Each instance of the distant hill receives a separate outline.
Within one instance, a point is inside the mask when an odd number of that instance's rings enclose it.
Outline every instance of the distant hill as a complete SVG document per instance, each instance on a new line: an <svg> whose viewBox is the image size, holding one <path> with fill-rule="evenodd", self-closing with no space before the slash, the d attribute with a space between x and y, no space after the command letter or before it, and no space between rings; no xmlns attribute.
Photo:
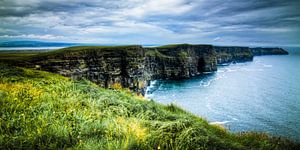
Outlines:
<svg viewBox="0 0 300 150"><path fill-rule="evenodd" d="M9 41L5 42L0 42L0 47L54 47L71 46L81 45L83 44L77 43L68 43L54 42L50 42L34 41Z"/></svg>

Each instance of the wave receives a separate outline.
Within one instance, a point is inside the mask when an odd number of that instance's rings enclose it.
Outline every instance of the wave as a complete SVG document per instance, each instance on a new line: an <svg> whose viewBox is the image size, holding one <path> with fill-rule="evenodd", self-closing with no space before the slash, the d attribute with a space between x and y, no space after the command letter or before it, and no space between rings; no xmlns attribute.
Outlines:
<svg viewBox="0 0 300 150"><path fill-rule="evenodd" d="M238 119L230 116L229 117L233 119L230 121L229 120L223 121L210 122L209 124L222 124L220 125L224 124L236 121L238 121Z"/></svg>
<svg viewBox="0 0 300 150"><path fill-rule="evenodd" d="M272 65L264 64L263 63L263 67L269 68L274 67Z"/></svg>
<svg viewBox="0 0 300 150"><path fill-rule="evenodd" d="M219 121L215 122L210 122L209 124L213 125L218 124L220 125L225 124L230 122L232 121L223 121L217 122Z"/></svg>
<svg viewBox="0 0 300 150"><path fill-rule="evenodd" d="M228 67L227 72L235 72L239 70L235 69L231 69L229 68Z"/></svg>
<svg viewBox="0 0 300 150"><path fill-rule="evenodd" d="M238 121L238 119L233 117L232 119L236 121Z"/></svg>
<svg viewBox="0 0 300 150"><path fill-rule="evenodd" d="M205 82L203 81L201 81L200 84L201 85L205 87L211 86L210 85L212 81L210 80Z"/></svg>
<svg viewBox="0 0 300 150"><path fill-rule="evenodd" d="M210 103L207 103L206 106L208 109L208 110L213 111L213 110L210 105ZM209 97L205 98L208 99L208 98Z"/></svg>
<svg viewBox="0 0 300 150"><path fill-rule="evenodd" d="M261 68L259 69L257 70L259 71L263 71L265 70Z"/></svg>
<svg viewBox="0 0 300 150"><path fill-rule="evenodd" d="M212 79L207 80L205 81L201 80L200 82L200 86L207 87L209 87L210 86L212 82L219 80L226 77L225 74L221 74L223 75L218 75L218 76Z"/></svg>

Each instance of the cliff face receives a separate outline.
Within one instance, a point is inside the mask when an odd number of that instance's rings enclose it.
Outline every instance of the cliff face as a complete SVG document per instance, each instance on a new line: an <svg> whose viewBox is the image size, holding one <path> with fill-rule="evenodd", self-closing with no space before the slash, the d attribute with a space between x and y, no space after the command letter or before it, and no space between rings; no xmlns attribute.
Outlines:
<svg viewBox="0 0 300 150"><path fill-rule="evenodd" d="M110 87L119 84L123 87L128 88L134 91L143 93L143 88L147 86L147 82L152 79L177 79L188 78L200 74L201 72L214 71L216 70L216 55L212 45L189 45L180 45L152 48L144 48L140 46L127 46L105 47L72 47L42 54L34 57L29 60L29 66L38 68L42 70L53 72L66 76L78 79L84 78L96 83L103 87Z"/></svg>
<svg viewBox="0 0 300 150"><path fill-rule="evenodd" d="M154 48L148 48L146 52L146 67L151 75L151 79L178 79L189 78L198 75L203 72L209 72L217 70L216 57L216 53L211 45L193 45L184 44L180 45L170 45Z"/></svg>
<svg viewBox="0 0 300 150"><path fill-rule="evenodd" d="M58 73L62 75L78 79L84 78L96 83L103 87L110 87L115 85L113 84L118 84L136 91L140 90L141 88L145 86L146 80L144 74L145 67L144 58L144 49L140 46L127 46L125 47L77 47L64 49L36 57L30 60L32 64L43 70Z"/></svg>
<svg viewBox="0 0 300 150"><path fill-rule="evenodd" d="M21 64L27 64L27 67L34 67L39 69L56 73L77 79L85 78L103 87L110 87L119 85L137 92L143 93L148 81L156 79L180 79L189 78L205 72L217 71L217 64L233 62L251 61L253 58L252 50L255 54L283 54L282 49L266 49L258 48L250 50L248 47L224 47L208 45L197 45L181 44L179 45L168 45L159 47L145 48L137 45L129 46L112 46L72 47L44 53L35 56L28 59L27 62Z"/></svg>
<svg viewBox="0 0 300 150"><path fill-rule="evenodd" d="M220 64L233 62L237 62L252 61L253 59L253 55L249 47L230 47L220 46L216 46L214 47L217 53L217 63Z"/></svg>
<svg viewBox="0 0 300 150"><path fill-rule="evenodd" d="M250 48L250 49L255 56L264 55L285 55L289 54L288 52L281 48L263 48L257 47L259 48Z"/></svg>

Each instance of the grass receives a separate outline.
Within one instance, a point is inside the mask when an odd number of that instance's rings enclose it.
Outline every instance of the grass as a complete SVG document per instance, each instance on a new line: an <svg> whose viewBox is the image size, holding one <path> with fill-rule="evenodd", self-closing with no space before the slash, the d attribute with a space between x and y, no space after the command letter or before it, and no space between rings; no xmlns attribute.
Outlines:
<svg viewBox="0 0 300 150"><path fill-rule="evenodd" d="M170 49L179 47L184 46L182 47L189 46L211 46L213 45L201 44L189 44L183 43L185 44L171 44L165 45L154 47L152 48L165 49Z"/></svg>
<svg viewBox="0 0 300 150"><path fill-rule="evenodd" d="M10 61L23 60L25 58L32 56L34 56L41 53L47 52L47 50L3 50L1 51L0 52L0 61L4 62L6 61Z"/></svg>
<svg viewBox="0 0 300 150"><path fill-rule="evenodd" d="M181 46L188 46L191 44L167 44L169 45L165 45L154 47L155 48L175 48Z"/></svg>
<svg viewBox="0 0 300 150"><path fill-rule="evenodd" d="M103 89L88 81L77 81L51 73L9 66L0 63L0 149L113 149L284 149L299 149L300 147L295 143L285 139L273 137L260 133L248 133L234 134L219 126L210 125L207 121L185 111L173 104L167 105L162 105L134 94L125 89L121 89L116 86L116 89Z"/></svg>
<svg viewBox="0 0 300 150"><path fill-rule="evenodd" d="M45 53L42 54L37 57L43 56L60 55L58 54L73 53L84 52L93 51L97 51L106 52L104 51L113 52L118 50L127 51L137 51L135 50L142 47L138 45L125 45L121 46L76 46L64 48L58 50L52 51Z"/></svg>
<svg viewBox="0 0 300 150"><path fill-rule="evenodd" d="M125 56L128 55L134 57L140 57L144 56L142 47L138 45L125 45L123 46L76 46L64 48L56 50L45 50L47 51L39 50L8 50L0 51L0 63L4 63L8 64L8 63L15 66L24 66L24 64L32 64L32 62L39 61L43 61L47 59L65 59L62 57L78 57L85 56L89 53L91 55L107 56L117 56L121 55Z"/></svg>
<svg viewBox="0 0 300 150"><path fill-rule="evenodd" d="M162 54L162 53L155 49L147 49L147 52L146 50L145 56L156 57L164 59L176 59L174 57Z"/></svg>

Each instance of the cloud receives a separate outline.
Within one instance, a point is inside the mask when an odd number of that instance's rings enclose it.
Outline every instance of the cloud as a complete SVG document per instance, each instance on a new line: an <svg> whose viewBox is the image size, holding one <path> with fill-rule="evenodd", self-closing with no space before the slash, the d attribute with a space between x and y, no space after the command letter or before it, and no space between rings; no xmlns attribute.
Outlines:
<svg viewBox="0 0 300 150"><path fill-rule="evenodd" d="M154 0L150 1L146 1L139 5L133 8L127 9L125 9L123 13L124 13L125 11L126 15L133 17L145 17L150 16L165 15L169 15L174 16L181 15L184 13L186 13L194 8L194 5L191 3L187 2L184 0Z"/></svg>
<svg viewBox="0 0 300 150"><path fill-rule="evenodd" d="M219 37L217 37L212 40L214 41L220 41L222 39Z"/></svg>
<svg viewBox="0 0 300 150"><path fill-rule="evenodd" d="M0 0L0 40L29 39L74 42L97 42L131 44L145 44L149 43L153 44L182 43L208 43L224 45L236 45L257 43L262 45L295 44L300 44L300 10L300 1L271 0L267 1L254 0L248 1L236 0L232 1L228 0L221 1L217 0L88 0L76 0L72 1L66 0Z"/></svg>
<svg viewBox="0 0 300 150"><path fill-rule="evenodd" d="M29 39L39 39L46 40L61 39L65 39L65 37L61 36L56 36L47 34L45 35L27 34L29 35L23 34L21 35L1 35L0 38L3 38L16 39L24 38Z"/></svg>

